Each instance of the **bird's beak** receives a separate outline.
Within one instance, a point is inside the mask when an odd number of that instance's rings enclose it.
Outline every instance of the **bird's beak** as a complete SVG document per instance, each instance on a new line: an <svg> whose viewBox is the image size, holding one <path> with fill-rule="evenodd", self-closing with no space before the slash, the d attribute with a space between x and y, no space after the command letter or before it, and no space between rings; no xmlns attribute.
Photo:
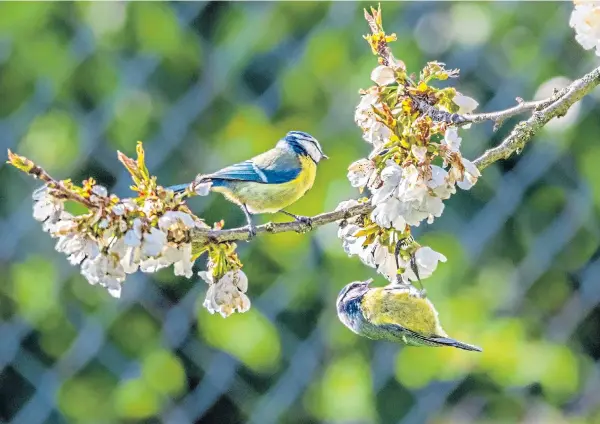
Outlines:
<svg viewBox="0 0 600 424"><path fill-rule="evenodd" d="M329 157L323 153L322 154L322 158L325 159L329 159Z"/></svg>

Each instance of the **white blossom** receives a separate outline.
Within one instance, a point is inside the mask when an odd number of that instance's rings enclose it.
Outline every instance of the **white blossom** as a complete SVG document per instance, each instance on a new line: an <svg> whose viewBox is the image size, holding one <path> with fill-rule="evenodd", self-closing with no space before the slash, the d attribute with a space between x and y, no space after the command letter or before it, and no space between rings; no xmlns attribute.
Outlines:
<svg viewBox="0 0 600 424"><path fill-rule="evenodd" d="M392 134L391 130L381 122L377 121L373 123L373 125L363 132L363 139L374 146L373 150L369 156L369 159L372 159L379 154L383 147L385 143L389 142L389 138Z"/></svg>
<svg viewBox="0 0 600 424"><path fill-rule="evenodd" d="M373 108L378 109L382 108L378 93L377 88L373 87L363 94L355 112L355 122L363 130L363 139L375 147L370 157L371 158L380 151L384 144L388 141L391 134L391 130L381 122L377 120Z"/></svg>
<svg viewBox="0 0 600 424"><path fill-rule="evenodd" d="M348 224L338 229L338 238L342 239L342 243L344 251L350 256L356 255L360 255L364 249L363 245L366 240L366 236L357 237L355 234L363 228L355 224Z"/></svg>
<svg viewBox="0 0 600 424"><path fill-rule="evenodd" d="M414 258L418 270L419 278L424 279L430 277L437 268L439 262L446 262L447 258L442 254L433 250L429 246L424 246L415 251ZM417 281L417 277L412 269L409 262L405 266L405 273L408 278L413 281Z"/></svg>
<svg viewBox="0 0 600 424"><path fill-rule="evenodd" d="M207 182L205 183L201 183L196 185L194 190L197 195L201 196L205 196L209 194L211 186L212 186L212 182Z"/></svg>
<svg viewBox="0 0 600 424"><path fill-rule="evenodd" d="M133 222L132 228L128 230L125 234L124 239L126 245L130 247L138 247L141 245L142 233L143 222L140 218L136 218Z"/></svg>
<svg viewBox="0 0 600 424"><path fill-rule="evenodd" d="M116 297L120 297L121 289L121 283L125 278L125 273L121 265L114 257L102 254L98 254L95 258L88 258L82 263L81 270L82 275L87 279L90 284L94 285L98 284L106 288L111 296Z"/></svg>
<svg viewBox="0 0 600 424"><path fill-rule="evenodd" d="M127 245L121 258L120 262L123 268L126 273L131 274L136 272L140 266L141 258L141 250L139 246L135 246Z"/></svg>
<svg viewBox="0 0 600 424"><path fill-rule="evenodd" d="M158 202L154 200L148 199L146 199L141 207L142 212L148 217L155 214L158 208Z"/></svg>
<svg viewBox="0 0 600 424"><path fill-rule="evenodd" d="M132 227L127 231L122 239L123 248L124 252L120 255L121 259L121 264L123 267L125 272L130 274L136 272L139 268L141 257L142 231L143 223L140 218L136 218L133 222Z"/></svg>
<svg viewBox="0 0 600 424"><path fill-rule="evenodd" d="M192 269L193 264L192 257L192 247L191 243L185 243L176 247L172 246L168 246L163 252L163 256L170 262L173 263L175 275L184 276L187 278L191 278L193 274Z"/></svg>
<svg viewBox="0 0 600 424"><path fill-rule="evenodd" d="M73 265L80 265L85 258L94 258L99 255L100 251L98 243L92 240L83 234L75 232L71 233L60 237L55 247L55 249L59 252L65 253L68 257L69 262Z"/></svg>
<svg viewBox="0 0 600 424"><path fill-rule="evenodd" d="M449 149L454 152L458 152L461 146L462 138L458 136L458 127L450 127L445 131L444 138L441 144L448 146Z"/></svg>
<svg viewBox="0 0 600 424"><path fill-rule="evenodd" d="M466 114L470 114L476 109L479 104L477 101L472 98L457 92L453 99L454 103L460 107L457 113L461 115Z"/></svg>
<svg viewBox="0 0 600 424"><path fill-rule="evenodd" d="M435 218L441 216L445 207L441 198L429 195L424 197L419 209L415 208L412 209L413 213L416 211L419 212L418 218L414 218L419 220L419 222L426 217L428 224L432 224ZM407 222L411 222L410 218L411 217L407 216ZM423 218L419 218L423 215L420 214L427 214ZM414 223L413 225L418 226L420 223Z"/></svg>
<svg viewBox="0 0 600 424"><path fill-rule="evenodd" d="M398 278L398 268L395 256L388 247L381 244L377 241L374 248L372 254L375 264L378 273L382 274L388 281L392 282L396 282Z"/></svg>
<svg viewBox="0 0 600 424"><path fill-rule="evenodd" d="M464 190L468 190L473 187L477 181L479 176L481 175L478 169L472 162L465 158L462 158L462 164L464 167L464 175L462 179L457 181L457 185Z"/></svg>
<svg viewBox="0 0 600 424"><path fill-rule="evenodd" d="M243 313L250 309L250 300L246 294L248 286L248 281L247 277L243 271L239 269L228 272L216 282L213 279L212 272L202 271L197 274L206 281L209 286L203 306L212 314L218 311L224 318L235 312Z"/></svg>
<svg viewBox="0 0 600 424"><path fill-rule="evenodd" d="M576 2L573 12L572 12L569 24L574 29L576 34L575 39L585 50L590 50L595 48L597 56L600 56L600 2Z"/></svg>
<svg viewBox="0 0 600 424"><path fill-rule="evenodd" d="M43 222L50 221L50 223L56 222L59 218L64 209L64 201L53 196L46 185L34 190L32 197L34 201L33 212L33 217L38 221Z"/></svg>
<svg viewBox="0 0 600 424"><path fill-rule="evenodd" d="M444 200L449 198L452 194L457 193L454 184L450 181L448 172L444 169L436 165L431 165L431 177L427 183L427 185L433 192L436 196Z"/></svg>
<svg viewBox="0 0 600 424"><path fill-rule="evenodd" d="M393 227L402 230L406 225L406 221L403 216L405 212L405 206L400 200L394 197L391 197L386 200L377 204L377 205L371 214L371 219L383 228L388 228Z"/></svg>
<svg viewBox="0 0 600 424"><path fill-rule="evenodd" d="M397 197L405 202L412 201L421 202L428 192L427 185L423 177L414 164L403 168L403 173L402 178L398 186Z"/></svg>
<svg viewBox="0 0 600 424"><path fill-rule="evenodd" d="M159 218L159 228L164 232L168 231L171 227L180 223L186 228L192 228L195 226L195 222L193 218L189 214L179 211L167 211L164 215Z"/></svg>
<svg viewBox="0 0 600 424"><path fill-rule="evenodd" d="M396 191L402 179L403 169L391 159L386 162L386 167L382 170L381 175L382 185L378 188L373 190L372 204L375 205L379 203L393 195L394 191Z"/></svg>
<svg viewBox="0 0 600 424"><path fill-rule="evenodd" d="M126 211L126 207L123 203L119 203L115 205L114 205L111 210L115 215L120 216L124 215Z"/></svg>
<svg viewBox="0 0 600 424"><path fill-rule="evenodd" d="M402 168L393 161L389 161L386 168L382 171L381 176L383 182L382 186L373 191L372 203L375 207L371 217L379 225L386 228L392 226L397 229L402 229L406 224L418 226L422 220L427 219L430 224L435 217L440 217L444 207L442 200L448 197L437 197L453 190L443 186L439 187L441 181L446 181L439 169L430 167L432 176L436 176L436 182L431 179L426 181L420 171L413 165Z"/></svg>
<svg viewBox="0 0 600 424"><path fill-rule="evenodd" d="M46 220L43 225L43 232L49 232L52 237L58 237L69 234L77 230L78 224L74 219L73 215L63 210L55 221L50 220Z"/></svg>
<svg viewBox="0 0 600 424"><path fill-rule="evenodd" d="M367 186L374 175L375 177L375 164L372 160L366 159L361 159L352 163L348 168L348 172L347 176L350 183L353 187L359 187L361 188Z"/></svg>
<svg viewBox="0 0 600 424"><path fill-rule="evenodd" d="M105 197L108 195L108 191L107 190L104 186L98 185L94 185L91 191L94 194L99 197Z"/></svg>
<svg viewBox="0 0 600 424"><path fill-rule="evenodd" d="M395 83L395 75L394 71L391 67L383 65L379 65L372 71L371 76L371 80L375 82L378 86L384 86Z"/></svg>
<svg viewBox="0 0 600 424"><path fill-rule="evenodd" d="M424 146L411 145L411 151L412 153L419 162L420 163L424 162L426 160L427 148Z"/></svg>
<svg viewBox="0 0 600 424"><path fill-rule="evenodd" d="M160 256L162 257L154 257L146 258L140 261L139 268L142 272L149 273L154 273L161 269L171 265L171 262L167 258Z"/></svg>
<svg viewBox="0 0 600 424"><path fill-rule="evenodd" d="M359 103L356 108L355 113L355 123L362 129L366 129L372 125L369 125L375 121L374 117L373 108L381 107L381 104L379 100L378 91L375 89L370 89L362 95Z"/></svg>
<svg viewBox="0 0 600 424"><path fill-rule="evenodd" d="M141 251L143 255L151 257L158 256L166 244L167 238L166 234L158 229L151 227L148 232L144 233L141 247Z"/></svg>

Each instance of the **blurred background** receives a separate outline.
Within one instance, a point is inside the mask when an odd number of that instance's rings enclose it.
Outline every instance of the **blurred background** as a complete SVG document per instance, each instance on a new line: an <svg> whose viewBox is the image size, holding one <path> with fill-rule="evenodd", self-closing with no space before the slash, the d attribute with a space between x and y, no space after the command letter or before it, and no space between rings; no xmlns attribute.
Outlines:
<svg viewBox="0 0 600 424"><path fill-rule="evenodd" d="M183 423L600 423L600 118L598 89L561 120L549 124L519 156L488 168L474 189L452 196L441 219L417 229L418 240L449 257L425 286L450 336L484 347L482 355L452 349L412 348L357 337L336 320L335 301L339 289L350 281L375 277L374 272L343 252L333 224L303 236L293 233L265 236L238 247L250 285L251 311L225 319L208 314L201 306L207 286L200 278L175 278L171 270L128 278L121 300L112 299L105 290L88 284L31 217L31 193L38 183L10 167L0 163L0 422L14 424L148 422ZM306 130L318 138L331 159L320 166L315 187L289 211L307 216L334 208L341 200L359 195L346 180L347 165L370 152L352 118L360 89L370 86L369 75L376 62L362 36L368 31L361 9L370 3L5 3L0 4L0 151L10 148L35 160L56 177L79 181L91 175L119 195L128 193L129 177L116 159L117 148L132 156L137 139L144 141L150 169L164 185L186 182L199 172L207 172L267 150L289 129ZM516 97L539 98L599 65L599 58L580 48L568 23L572 3L427 3L383 3L384 28L399 35L393 51L416 73L427 60L438 60L461 69L458 90L479 100L481 112L514 106ZM463 131L463 153L471 160L504 138L516 119L494 133L490 122ZM229 227L245 224L240 210L216 195L191 201L191 207L210 222L223 218ZM258 218L286 221L285 215Z"/></svg>

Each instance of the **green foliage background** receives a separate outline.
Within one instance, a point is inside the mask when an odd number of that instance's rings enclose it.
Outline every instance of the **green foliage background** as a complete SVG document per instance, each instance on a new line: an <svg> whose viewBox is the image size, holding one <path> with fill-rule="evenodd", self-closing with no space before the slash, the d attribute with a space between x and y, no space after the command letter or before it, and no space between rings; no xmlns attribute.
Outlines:
<svg viewBox="0 0 600 424"><path fill-rule="evenodd" d="M417 231L419 240L449 257L425 286L450 336L484 347L481 355L450 349L410 348L358 338L334 316L337 291L350 281L372 277L375 273L343 253L333 225L306 235L288 234L261 237L239 249L250 282L251 312L223 319L200 308L206 287L198 277L188 280L174 277L169 270L128 279L122 300L112 300L104 290L90 286L53 248L52 242L32 219L30 195L35 184L5 164L0 167L0 421L19 423L66 422L256 422L503 423L508 422L587 423L600 422L600 268L598 211L600 207L600 110L597 91L568 119L540 134L521 156L491 167L471 192L460 192L449 201L443 217ZM334 208L339 201L357 195L345 179L347 164L369 152L352 120L359 89L370 86L369 75L376 62L362 36L368 30L361 11L369 3L13 3L0 3L0 146L30 157L58 178L93 176L114 191L125 194L129 183L115 156L116 148L132 156L136 140L143 140L151 169L164 185L188 182L196 173L210 171L269 149L288 129L301 129L317 136L331 159L320 166L316 186L289 211L308 216ZM393 51L416 73L427 60L439 60L462 70L457 89L479 100L483 111L513 106L515 97L532 98L541 84L556 76L577 77L598 65L598 58L578 46L568 25L570 3L426 3L383 3L384 28L399 35ZM192 201L193 208L209 222L224 219L228 227L244 224L243 214L217 195ZM463 132L464 155L472 159L508 134L512 121L495 134L488 123ZM258 220L285 220L286 216L265 216Z"/></svg>

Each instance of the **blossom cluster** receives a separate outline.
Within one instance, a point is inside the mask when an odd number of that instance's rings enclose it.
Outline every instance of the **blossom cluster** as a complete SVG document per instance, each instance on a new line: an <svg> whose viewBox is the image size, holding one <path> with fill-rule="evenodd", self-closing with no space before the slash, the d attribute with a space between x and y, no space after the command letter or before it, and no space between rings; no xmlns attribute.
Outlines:
<svg viewBox="0 0 600 424"><path fill-rule="evenodd" d="M370 43L374 53L380 56L380 63L370 75L374 85L361 92L361 98L355 112L355 122L362 131L363 139L373 147L368 157L356 161L349 166L347 176L351 184L362 192L368 189L370 197L362 200L371 202L373 209L369 215L343 222L338 234L342 240L345 251L350 255L358 255L365 264L374 267L390 281L405 283L430 276L440 261L444 262L447 258L427 247L421 247L410 235L410 226L418 226L425 220L430 223L444 212L444 201L456 192L456 186L466 191L475 184L480 174L476 166L462 155L458 123L469 124L463 115L471 113L478 105L476 101L458 92L452 87L437 89L429 83L434 80L444 80L458 75L458 70L448 70L443 63L431 62L424 67L417 82L407 75L403 62L392 57L382 40L393 40L391 36L386 36L381 27L380 11L373 10L372 22L379 27L379 31L365 37ZM338 207L349 207L348 202Z"/></svg>
<svg viewBox="0 0 600 424"><path fill-rule="evenodd" d="M114 196L109 196L105 187L97 184L92 180L88 180L84 183L85 191L89 188L89 212L81 215L74 215L65 210L66 199L46 184L33 193L33 215L36 220L43 222L43 229L57 239L56 250L67 255L70 263L81 267L81 273L90 284L104 286L112 296L119 297L121 292L121 285L127 274L135 273L138 269L144 272L154 272L173 264L174 273L188 278L192 277L192 248L190 234L191 228L206 226L188 211L176 210L163 210L163 200L149 198L139 202L129 199L119 199Z"/></svg>
<svg viewBox="0 0 600 424"><path fill-rule="evenodd" d="M248 282L235 252L235 243L206 243L200 246L194 246L192 232L197 229L210 229L203 220L193 214L186 205L185 198L190 195L207 195L210 187L205 183L191 185L184 193L178 194L157 184L155 177L151 177L144 163L144 152L140 142L137 149L138 157L135 161L119 152L119 159L131 174L135 185L131 188L139 193L137 197L120 199L90 177L80 187L68 180L60 181L55 180L28 159L9 152L9 163L22 170L43 180L45 184L33 193L33 217L43 223L43 230L56 240L56 250L65 254L72 265L79 266L81 273L90 284L104 286L113 297L120 297L122 285L127 275L137 272L153 273L172 265L175 275L191 278L193 274L192 266L200 254L207 253L209 261L208 270L198 273L209 285L204 305L211 313L218 312L225 317L236 311L245 313L251 305L246 293ZM86 208L86 212L76 215L68 211L70 202L78 203Z"/></svg>
<svg viewBox="0 0 600 424"><path fill-rule="evenodd" d="M391 231L379 226L371 220L369 216L358 216L342 222L338 231L338 237L342 239L344 251L350 256L357 256L365 265L374 268L388 280L393 283L407 284L431 276L437 267L438 262L446 262L446 257L427 246L419 246L409 237L402 239L407 235L401 231ZM357 200L344 201L337 206L339 211L358 204ZM398 243L402 246L407 245L413 249L402 249L396 254ZM409 263L413 257L417 274Z"/></svg>
<svg viewBox="0 0 600 424"><path fill-rule="evenodd" d="M600 1L575 1L575 6L571 16L569 24L575 30L576 36L576 40L584 49L589 50L595 49L596 56L600 56Z"/></svg>
<svg viewBox="0 0 600 424"><path fill-rule="evenodd" d="M250 300L246 294L248 286L248 279L244 272L240 269L236 269L231 271L227 271L220 279L215 280L214 273L203 271L198 274L209 286L203 306L212 314L218 311L224 318L237 311L243 313L250 309Z"/></svg>

